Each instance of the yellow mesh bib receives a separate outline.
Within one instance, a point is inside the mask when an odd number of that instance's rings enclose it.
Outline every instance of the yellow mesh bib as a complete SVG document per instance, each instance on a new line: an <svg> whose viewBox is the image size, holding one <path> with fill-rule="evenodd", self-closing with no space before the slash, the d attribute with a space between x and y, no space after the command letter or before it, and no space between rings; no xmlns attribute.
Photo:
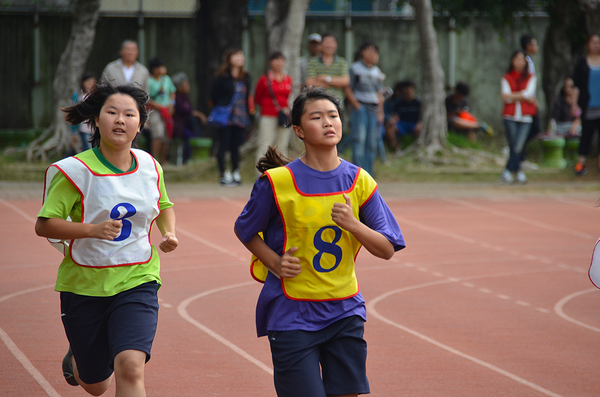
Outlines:
<svg viewBox="0 0 600 397"><path fill-rule="evenodd" d="M292 247L299 247L293 255L301 259L302 271L297 277L282 279L282 286L285 294L289 299L319 301L344 299L356 295L359 290L354 268L354 260L361 246L353 235L340 227L331 219L331 211L335 202L345 203L344 192L351 199L354 217L358 219L359 209L371 196L377 187L376 182L360 168L356 175L352 186L348 191L319 194L307 194L300 192L296 185L291 170L286 167L279 167L266 172L271 184L277 206L283 221L285 235L283 253ZM259 281L264 281L269 270L253 255L251 265L252 276Z"/></svg>

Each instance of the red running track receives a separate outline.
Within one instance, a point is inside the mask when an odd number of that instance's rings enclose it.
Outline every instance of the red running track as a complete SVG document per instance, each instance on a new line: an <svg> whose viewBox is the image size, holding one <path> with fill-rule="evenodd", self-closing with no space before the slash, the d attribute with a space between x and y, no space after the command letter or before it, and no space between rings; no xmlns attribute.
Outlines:
<svg viewBox="0 0 600 397"><path fill-rule="evenodd" d="M586 277L592 250L600 232L600 211L593 196L564 195L426 198L402 198L384 194L404 233L408 247L389 261L377 260L363 250L358 258L357 273L369 309L365 336L369 345L368 372L373 396L600 396L600 295ZM159 293L161 305L159 324L151 360L146 367L147 396L274 396L268 340L255 338L254 306L261 286L250 279L247 263L249 255L233 234L233 223L246 201L241 197L203 199L172 196L177 206L179 248L175 253L161 255L163 286ZM61 374L60 363L68 346L60 320L59 295L52 289L60 256L45 240L34 235L33 225L40 204L38 199L0 199L0 214L4 226L0 231L0 396L84 396L83 390L67 385Z"/></svg>

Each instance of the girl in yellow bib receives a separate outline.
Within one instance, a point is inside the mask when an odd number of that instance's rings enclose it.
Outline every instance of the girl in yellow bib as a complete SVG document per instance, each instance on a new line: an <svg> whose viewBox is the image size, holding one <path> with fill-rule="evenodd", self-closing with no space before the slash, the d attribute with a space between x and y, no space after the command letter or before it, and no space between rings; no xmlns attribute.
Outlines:
<svg viewBox="0 0 600 397"><path fill-rule="evenodd" d="M62 364L64 377L70 385L80 386L91 395L102 395L108 388L115 373L116 395L145 396L144 379L144 365L150 358L150 350L155 335L158 316L157 292L161 282L159 274L160 266L157 250L150 242L150 231L155 220L163 236L159 248L164 252L173 251L179 245L175 233L175 215L165 189L161 166L148 153L130 147L147 119L146 104L149 98L144 90L132 85L97 85L82 102L64 109L66 120L74 124L87 123L93 128L92 149L54 163L47 169L43 206L39 213L35 228L37 234L56 241L64 255L59 270L55 289L61 293L61 317L70 346Z"/></svg>
<svg viewBox="0 0 600 397"><path fill-rule="evenodd" d="M337 147L342 135L339 101L321 89L305 90L294 102L292 112L292 125L294 132L304 143L306 151L302 157L290 162L271 147L256 167L263 173L254 186L251 197L235 224L235 233L253 255L251 269L253 278L264 283L257 305L256 320L258 337L268 335L273 359L275 386L278 396L295 397L355 396L370 392L366 371L366 343L363 338L366 309L354 270L354 261L361 246L377 257L388 259L405 246L401 231L391 211L378 192L376 183L366 171L338 157Z"/></svg>

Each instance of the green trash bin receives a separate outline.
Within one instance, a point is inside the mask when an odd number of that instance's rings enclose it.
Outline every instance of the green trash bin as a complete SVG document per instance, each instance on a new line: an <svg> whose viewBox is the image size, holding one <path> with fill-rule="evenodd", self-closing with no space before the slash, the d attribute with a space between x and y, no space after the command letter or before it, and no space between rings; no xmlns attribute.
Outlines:
<svg viewBox="0 0 600 397"><path fill-rule="evenodd" d="M564 156L567 161L568 165L572 166L576 164L578 160L579 155L578 153L580 137L570 137L566 139L566 143L564 151Z"/></svg>
<svg viewBox="0 0 600 397"><path fill-rule="evenodd" d="M558 169L566 168L567 164L567 161L564 156L564 149L566 145L564 137L552 137L554 138L543 139L541 142L543 153L543 159L540 164L542 167L553 168L560 168Z"/></svg>

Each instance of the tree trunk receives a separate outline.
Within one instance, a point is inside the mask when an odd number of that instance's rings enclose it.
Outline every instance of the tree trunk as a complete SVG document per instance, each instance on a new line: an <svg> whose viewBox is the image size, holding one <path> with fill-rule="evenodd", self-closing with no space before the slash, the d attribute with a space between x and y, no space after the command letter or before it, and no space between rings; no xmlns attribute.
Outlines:
<svg viewBox="0 0 600 397"><path fill-rule="evenodd" d="M292 98L298 95L300 84L300 56L302 39L305 23L305 16L310 0L268 0L265 9L266 40L267 46L267 55L275 51L281 51L286 58L286 68L293 81L293 87Z"/></svg>
<svg viewBox="0 0 600 397"><path fill-rule="evenodd" d="M26 150L28 161L41 160L45 161L49 156L63 156L70 146L71 140L71 131L64 119L64 115L60 109L69 105L73 93L77 91L79 86L79 80L82 75L94 42L96 26L99 14L100 0L77 0L73 7L73 21L71 35L64 51L61 56L53 83L53 107L55 111L52 123L41 136L29 144Z"/></svg>
<svg viewBox="0 0 600 397"><path fill-rule="evenodd" d="M425 148L428 156L432 156L439 151L443 151L446 147L446 139L447 127L445 103L444 78L444 72L441 65L436 37L436 33L433 23L433 16L431 0L412 0L415 8L415 17L418 29L421 52L422 91L423 95L422 120L423 124L421 133L417 141L417 145Z"/></svg>
<svg viewBox="0 0 600 397"><path fill-rule="evenodd" d="M247 5L247 0L200 0L200 5L197 17L197 73L199 108L204 111L209 111L210 94L215 72L221 63L223 54L230 47L242 48L242 33ZM247 58L250 54L245 54Z"/></svg>
<svg viewBox="0 0 600 397"><path fill-rule="evenodd" d="M600 5L598 4L598 0L578 0L579 5L583 12L585 17L585 23L588 34L596 33L600 32Z"/></svg>

